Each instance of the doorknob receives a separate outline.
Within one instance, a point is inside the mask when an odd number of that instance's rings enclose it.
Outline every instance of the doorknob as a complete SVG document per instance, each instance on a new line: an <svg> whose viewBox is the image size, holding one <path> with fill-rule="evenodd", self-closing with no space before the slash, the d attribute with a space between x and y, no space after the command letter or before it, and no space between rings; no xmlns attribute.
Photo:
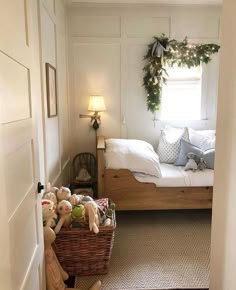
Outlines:
<svg viewBox="0 0 236 290"><path fill-rule="evenodd" d="M41 184L41 182L38 182L37 187L37 192L40 193L42 193L40 192L44 189L44 185Z"/></svg>

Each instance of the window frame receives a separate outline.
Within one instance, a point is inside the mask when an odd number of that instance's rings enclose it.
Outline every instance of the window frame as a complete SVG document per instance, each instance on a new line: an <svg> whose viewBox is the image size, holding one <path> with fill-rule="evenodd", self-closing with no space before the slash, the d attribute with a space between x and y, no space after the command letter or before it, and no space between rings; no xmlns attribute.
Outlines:
<svg viewBox="0 0 236 290"><path fill-rule="evenodd" d="M159 117L160 121L166 122L173 121L191 121L189 122L196 121L207 120L207 103L208 85L208 70L205 64L202 64L201 67L202 72L201 79L201 101L200 114L200 118L198 119L166 119L162 118L162 108L160 108Z"/></svg>

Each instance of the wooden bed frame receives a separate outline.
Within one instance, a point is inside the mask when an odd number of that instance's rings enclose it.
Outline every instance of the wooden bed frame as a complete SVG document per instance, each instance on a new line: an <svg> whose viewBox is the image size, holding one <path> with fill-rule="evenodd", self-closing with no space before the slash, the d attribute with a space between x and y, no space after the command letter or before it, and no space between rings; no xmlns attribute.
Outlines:
<svg viewBox="0 0 236 290"><path fill-rule="evenodd" d="M116 205L116 210L148 210L171 209L206 209L212 207L212 203L213 187L158 187L152 183L144 183L137 181L129 170L125 169L116 170L112 169L106 169L104 160L105 144L105 140L103 136L99 136L97 140L97 154L98 176L98 198L109 197Z"/></svg>

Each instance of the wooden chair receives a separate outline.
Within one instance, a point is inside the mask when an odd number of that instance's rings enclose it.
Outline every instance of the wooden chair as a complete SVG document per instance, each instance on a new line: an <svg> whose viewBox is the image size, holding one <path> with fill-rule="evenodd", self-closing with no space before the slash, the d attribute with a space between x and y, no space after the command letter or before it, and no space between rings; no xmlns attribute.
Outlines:
<svg viewBox="0 0 236 290"><path fill-rule="evenodd" d="M83 152L85 153L80 153L75 156L72 163L73 169L73 179L71 183L71 189L72 193L76 188L92 188L95 195L96 195L97 189L97 165L96 158L93 154L88 152ZM86 169L91 177L89 180L85 181L78 180L78 176L81 169L84 169L82 168Z"/></svg>

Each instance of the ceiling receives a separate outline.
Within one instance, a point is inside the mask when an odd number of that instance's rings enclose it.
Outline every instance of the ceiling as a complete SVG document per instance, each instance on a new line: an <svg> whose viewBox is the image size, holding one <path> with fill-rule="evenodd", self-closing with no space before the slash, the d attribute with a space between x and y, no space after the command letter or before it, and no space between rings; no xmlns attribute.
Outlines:
<svg viewBox="0 0 236 290"><path fill-rule="evenodd" d="M223 3L223 0L66 0L67 4L84 3L90 4L88 3L105 4L196 4L194 5L198 4L203 5L201 4L212 5L218 5Z"/></svg>

